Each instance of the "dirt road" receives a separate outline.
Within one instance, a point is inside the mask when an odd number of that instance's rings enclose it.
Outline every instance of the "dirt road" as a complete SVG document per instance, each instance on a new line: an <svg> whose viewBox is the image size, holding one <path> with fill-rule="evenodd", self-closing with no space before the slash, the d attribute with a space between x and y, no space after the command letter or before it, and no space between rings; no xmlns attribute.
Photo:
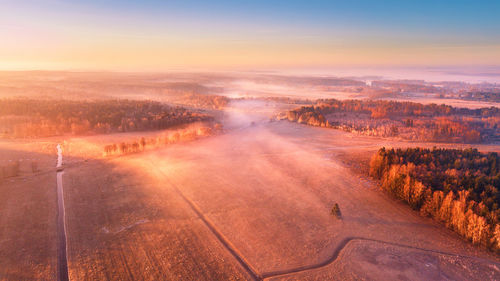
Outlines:
<svg viewBox="0 0 500 281"><path fill-rule="evenodd" d="M58 264L58 281L65 281L69 280L68 277L67 252L67 238L65 216L64 192L63 183L63 176L64 172L62 168L63 160L62 148L59 143L57 146L57 162L56 166L57 170L57 202L58 206L57 219L57 229L58 243L57 247L58 257L57 256Z"/></svg>

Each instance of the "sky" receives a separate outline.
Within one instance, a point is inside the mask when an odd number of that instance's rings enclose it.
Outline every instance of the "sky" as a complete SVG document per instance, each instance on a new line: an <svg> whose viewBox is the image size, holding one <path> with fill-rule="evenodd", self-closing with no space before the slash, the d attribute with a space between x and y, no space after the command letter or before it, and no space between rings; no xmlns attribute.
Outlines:
<svg viewBox="0 0 500 281"><path fill-rule="evenodd" d="M350 66L500 66L500 1L425 0L415 1L392 0L308 1L255 0L251 1L228 0L212 1L190 0L162 1L144 0L140 1L96 0L79 1L59 0L0 0L0 69L126 70L147 71L189 68L221 69L242 68L304 68Z"/></svg>

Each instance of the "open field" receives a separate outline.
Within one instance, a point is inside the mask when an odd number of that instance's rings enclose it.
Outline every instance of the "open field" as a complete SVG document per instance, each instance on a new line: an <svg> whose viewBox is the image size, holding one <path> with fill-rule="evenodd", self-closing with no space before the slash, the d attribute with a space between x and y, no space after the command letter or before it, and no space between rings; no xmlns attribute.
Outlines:
<svg viewBox="0 0 500 281"><path fill-rule="evenodd" d="M181 279L204 280L244 280L249 278L244 271L223 248L179 194L167 184L152 179L145 175L143 178L134 176L138 172L125 167L117 167L110 163L102 163L90 161L83 167L67 168L64 175L66 212L68 231L68 259L69 275L71 280L177 280Z"/></svg>
<svg viewBox="0 0 500 281"><path fill-rule="evenodd" d="M102 279L129 279L204 280L268 278L305 279L382 279L397 276L412 279L457 276L477 276L475 272L484 272L484 280L500 278L499 258L492 254L471 245L449 230L428 219L421 217L407 206L388 197L377 189L373 182L354 173L342 160L369 155L381 146L415 146L415 143L403 143L390 140L356 136L337 130L317 128L286 122L269 122L267 117L270 109L251 114L248 102L233 103L224 116L226 132L221 135L182 144L177 144L153 151L107 159L91 159L68 166L63 177L64 181L68 238L69 275L72 280ZM374 265L367 260L376 260L376 264L390 266L394 256L419 257L414 263L409 263L410 257L398 263L390 270L370 271ZM330 209L336 201L341 206L342 220L330 216ZM499 150L497 146L478 146L483 151ZM432 265L446 269L435 271L421 271ZM331 259L338 250L338 257Z"/></svg>
<svg viewBox="0 0 500 281"><path fill-rule="evenodd" d="M450 255L446 253L424 250L418 248L401 246L396 244L358 238L354 238L341 247L331 263L315 270L307 270L292 274L287 274L271 278L268 280L465 280L494 280L498 278L498 265L484 260L468 257Z"/></svg>
<svg viewBox="0 0 500 281"><path fill-rule="evenodd" d="M55 184L56 180L55 171L39 172L33 175L28 175L0 180L0 280L54 280L56 273L56 221L57 209ZM36 157L45 158L41 155Z"/></svg>
<svg viewBox="0 0 500 281"><path fill-rule="evenodd" d="M0 281L239 281L420 280L500 281L500 16L500 0L456 1L324 1L235 1L211 0L166 1L0 0L0 126Z"/></svg>
<svg viewBox="0 0 500 281"><path fill-rule="evenodd" d="M429 219L421 217L407 206L390 198L376 188L376 184L355 170L363 171L368 158L381 147L409 147L414 146L467 147L471 145L405 142L381 138L355 135L338 130L314 127L283 121L270 122L270 116L287 106L267 101L232 101L219 118L224 126L224 133L190 142L173 144L139 153L115 157L102 157L102 147L110 142L136 140L142 136L155 137L166 132L141 132L66 138L61 137L46 139L42 146L34 146L20 140L17 151L14 140L1 142L5 160L37 155L40 163L40 172L25 171L2 182L2 213L10 214L3 217L1 251L6 270L1 272L2 279L30 279L51 280L56 273L56 216L55 145L61 142L64 152L64 193L68 251L68 268L70 280L241 280L261 279L284 280L432 279L495 280L500 278L500 260L498 256L470 244L451 231ZM339 204L342 215L341 220L331 216L330 211L335 202ZM498 145L474 145L481 151L499 151ZM25 252L16 252L21 247Z"/></svg>
<svg viewBox="0 0 500 281"><path fill-rule="evenodd" d="M38 142L2 140L0 144L0 167L6 167L15 162L19 164L16 176L9 175L5 178L0 178L0 280L54 280L57 271L56 234L56 223L57 209L55 165L56 161L55 152L55 143L48 141L42 141Z"/></svg>

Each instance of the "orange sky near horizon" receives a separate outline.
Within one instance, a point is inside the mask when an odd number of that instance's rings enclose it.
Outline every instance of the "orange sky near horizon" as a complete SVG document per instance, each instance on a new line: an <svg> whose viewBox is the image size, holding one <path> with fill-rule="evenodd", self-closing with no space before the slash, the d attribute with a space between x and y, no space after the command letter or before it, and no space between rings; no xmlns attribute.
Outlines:
<svg viewBox="0 0 500 281"><path fill-rule="evenodd" d="M351 66L413 66L500 65L500 42L496 36L498 22L475 24L480 19L444 18L438 11L431 17L409 11L421 8L402 6L391 12L390 5L380 7L376 2L362 1L363 6L372 5L370 9L365 10L341 4L317 1L307 5L299 1L290 1L287 6L274 5L259 1L254 4L238 5L220 0L219 6L192 0L189 6L171 2L165 4L160 1L131 2L107 1L103 4L96 1L67 1L51 0L8 2L0 1L4 8L0 12L0 37L5 39L0 45L0 70L97 70L158 71L179 68L203 68L220 69L243 68L297 68ZM482 16L490 21L488 7L478 7L476 17ZM430 8L448 10L451 6L435 7L431 1ZM455 7L456 13L471 13L464 9ZM352 16L342 16L341 11ZM432 22L441 24L433 27Z"/></svg>
<svg viewBox="0 0 500 281"><path fill-rule="evenodd" d="M492 64L500 64L500 46L434 47L377 47L367 46L337 47L302 45L294 45L273 43L226 44L219 42L188 42L174 45L164 44L149 44L124 41L111 44L79 44L63 46L47 46L43 48L14 48L10 50L3 48L0 52L0 69L5 70L39 69L126 70L138 70L151 71L185 67L196 68L224 68L288 67L341 66L361 66L365 65L386 66L398 66L413 65L422 66Z"/></svg>

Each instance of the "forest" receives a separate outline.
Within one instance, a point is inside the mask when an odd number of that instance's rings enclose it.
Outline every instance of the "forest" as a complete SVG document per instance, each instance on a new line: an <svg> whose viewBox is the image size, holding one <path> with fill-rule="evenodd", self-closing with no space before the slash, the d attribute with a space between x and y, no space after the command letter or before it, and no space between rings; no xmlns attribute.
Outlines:
<svg viewBox="0 0 500 281"><path fill-rule="evenodd" d="M421 141L468 143L495 142L500 140L500 110L495 107L476 109L458 108L447 105L427 104L408 102L364 100L347 100L343 101L332 99L318 100L315 105L301 107L287 112L284 118L290 121L316 126L335 128L355 133L373 136L390 137L398 137L402 139Z"/></svg>
<svg viewBox="0 0 500 281"><path fill-rule="evenodd" d="M372 88L378 88L389 89L392 91L400 93L406 93L410 92L419 93L442 93L446 92L446 89L433 86L435 85L429 85L423 80L376 80L371 82Z"/></svg>
<svg viewBox="0 0 500 281"><path fill-rule="evenodd" d="M440 222L475 244L479 244L496 251L500 251L500 205L500 156L496 153L482 153L475 149L427 149L421 148L391 149L381 148L372 158L370 164L370 175L379 181L382 189L393 196L408 203L412 208L419 211L422 215L431 217Z"/></svg>
<svg viewBox="0 0 500 281"><path fill-rule="evenodd" d="M68 134L80 135L153 130L160 130L179 125L202 121L212 120L211 116L202 113L192 112L184 108L168 106L158 102L150 101L112 100L82 101L29 99L0 99L0 137L9 138L27 138L44 137Z"/></svg>
<svg viewBox="0 0 500 281"><path fill-rule="evenodd" d="M230 99L224 96L217 95L201 94L190 93L185 95L181 96L180 101L183 104L199 108L214 109L223 109L229 103Z"/></svg>
<svg viewBox="0 0 500 281"><path fill-rule="evenodd" d="M475 101L475 100L479 101L496 102L500 102L500 90L497 89L497 92L488 92L482 91L470 92L462 93L458 96L462 99Z"/></svg>

